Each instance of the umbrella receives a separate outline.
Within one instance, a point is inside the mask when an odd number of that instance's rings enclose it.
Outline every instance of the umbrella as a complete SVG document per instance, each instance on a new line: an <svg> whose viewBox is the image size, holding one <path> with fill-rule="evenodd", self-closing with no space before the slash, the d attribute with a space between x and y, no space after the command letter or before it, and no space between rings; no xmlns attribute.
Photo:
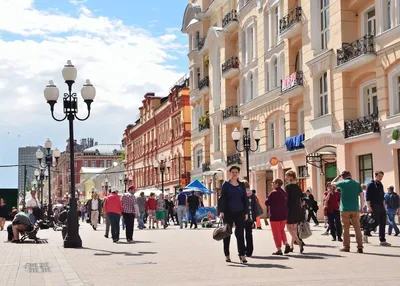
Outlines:
<svg viewBox="0 0 400 286"><path fill-rule="evenodd" d="M145 197L149 197L151 193L153 193L157 196L161 194L162 192L159 190L155 188L151 188L153 189L140 190L136 190L134 195L135 197L139 197L141 192L144 192Z"/></svg>
<svg viewBox="0 0 400 286"><path fill-rule="evenodd" d="M185 192L196 191L201 192L205 194L212 194L213 192L205 187L202 183L197 180L192 181L190 184L183 188L183 192Z"/></svg>

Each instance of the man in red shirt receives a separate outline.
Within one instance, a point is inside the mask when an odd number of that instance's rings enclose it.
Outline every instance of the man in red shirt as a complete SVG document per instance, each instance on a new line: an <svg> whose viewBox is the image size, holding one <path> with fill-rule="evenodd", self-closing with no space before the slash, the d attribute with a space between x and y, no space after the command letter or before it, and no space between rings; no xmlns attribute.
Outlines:
<svg viewBox="0 0 400 286"><path fill-rule="evenodd" d="M336 186L331 184L330 183L327 187L327 192L325 200L325 205L327 209L327 211L329 226L331 233L332 237L333 237L332 241L343 241L342 238L342 227L340 217L340 213L339 209L340 203L340 193L336 190Z"/></svg>
<svg viewBox="0 0 400 286"><path fill-rule="evenodd" d="M121 200L118 194L118 190L113 190L111 194L106 198L104 207L106 214L107 215L111 226L111 230L112 238L114 243L119 241L120 225L120 219L122 212L122 205Z"/></svg>

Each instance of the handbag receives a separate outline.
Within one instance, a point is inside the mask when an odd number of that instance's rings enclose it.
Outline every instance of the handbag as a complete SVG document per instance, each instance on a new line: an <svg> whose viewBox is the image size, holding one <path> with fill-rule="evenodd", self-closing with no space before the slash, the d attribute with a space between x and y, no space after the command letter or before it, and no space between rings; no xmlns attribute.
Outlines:
<svg viewBox="0 0 400 286"><path fill-rule="evenodd" d="M302 222L298 224L298 228L299 238L301 239L305 239L309 238L312 234L310 227L310 224L307 222Z"/></svg>
<svg viewBox="0 0 400 286"><path fill-rule="evenodd" d="M217 241L223 240L225 238L231 235L232 233L232 229L230 225L225 223L224 222L223 224L221 219L218 223L217 227L213 232L213 239Z"/></svg>

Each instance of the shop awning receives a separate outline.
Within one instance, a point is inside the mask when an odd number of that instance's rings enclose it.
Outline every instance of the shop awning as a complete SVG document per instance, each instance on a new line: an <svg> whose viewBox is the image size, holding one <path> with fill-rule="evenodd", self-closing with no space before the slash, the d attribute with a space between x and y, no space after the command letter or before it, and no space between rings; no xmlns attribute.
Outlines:
<svg viewBox="0 0 400 286"><path fill-rule="evenodd" d="M183 192L185 192L196 191L201 192L205 194L212 194L213 192L205 187L204 185L197 180L192 181L190 184L183 188Z"/></svg>

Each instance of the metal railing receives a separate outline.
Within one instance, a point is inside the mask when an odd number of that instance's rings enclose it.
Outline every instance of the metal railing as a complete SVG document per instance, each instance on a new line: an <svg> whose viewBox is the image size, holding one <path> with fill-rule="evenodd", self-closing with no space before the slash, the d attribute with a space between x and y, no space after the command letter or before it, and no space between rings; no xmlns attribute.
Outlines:
<svg viewBox="0 0 400 286"><path fill-rule="evenodd" d="M198 50L201 50L204 46L206 37L205 39L205 37L203 38L199 38L198 41Z"/></svg>
<svg viewBox="0 0 400 286"><path fill-rule="evenodd" d="M207 76L201 80L200 81L198 84L198 89L200 90L204 88L205 87L209 87L209 76Z"/></svg>
<svg viewBox="0 0 400 286"><path fill-rule="evenodd" d="M241 163L241 158L240 154L237 153L237 154L227 156L227 166L238 164L239 166Z"/></svg>
<svg viewBox="0 0 400 286"><path fill-rule="evenodd" d="M343 43L341 48L337 50L337 65L339 66L352 60L362 55L369 54L375 54L375 35L366 35L361 38L353 42L349 43Z"/></svg>
<svg viewBox="0 0 400 286"><path fill-rule="evenodd" d="M230 57L226 62L222 64L222 74L226 73L227 72L231 69L234 68L238 69L239 67L239 62L238 57Z"/></svg>
<svg viewBox="0 0 400 286"><path fill-rule="evenodd" d="M281 80L281 91L282 93L287 91L297 86L303 86L303 72L301 71L297 71L286 77Z"/></svg>
<svg viewBox="0 0 400 286"><path fill-rule="evenodd" d="M233 21L238 21L238 17L237 10L232 10L231 12L227 13L224 17L222 21L222 26L223 28Z"/></svg>
<svg viewBox="0 0 400 286"><path fill-rule="evenodd" d="M380 128L378 120L378 114L374 113L373 114L362 117L357 119L351 120L345 120L344 123L344 138L348 138L368 133L373 132L380 132Z"/></svg>
<svg viewBox="0 0 400 286"><path fill-rule="evenodd" d="M239 116L239 112L238 107L237 105L234 105L222 110L222 116L223 120L227 119L231 117L235 117Z"/></svg>
<svg viewBox="0 0 400 286"><path fill-rule="evenodd" d="M294 25L299 22L301 22L301 7L298 6L290 11L289 12L288 14L282 17L279 21L279 30L280 34L281 34L288 30Z"/></svg>

